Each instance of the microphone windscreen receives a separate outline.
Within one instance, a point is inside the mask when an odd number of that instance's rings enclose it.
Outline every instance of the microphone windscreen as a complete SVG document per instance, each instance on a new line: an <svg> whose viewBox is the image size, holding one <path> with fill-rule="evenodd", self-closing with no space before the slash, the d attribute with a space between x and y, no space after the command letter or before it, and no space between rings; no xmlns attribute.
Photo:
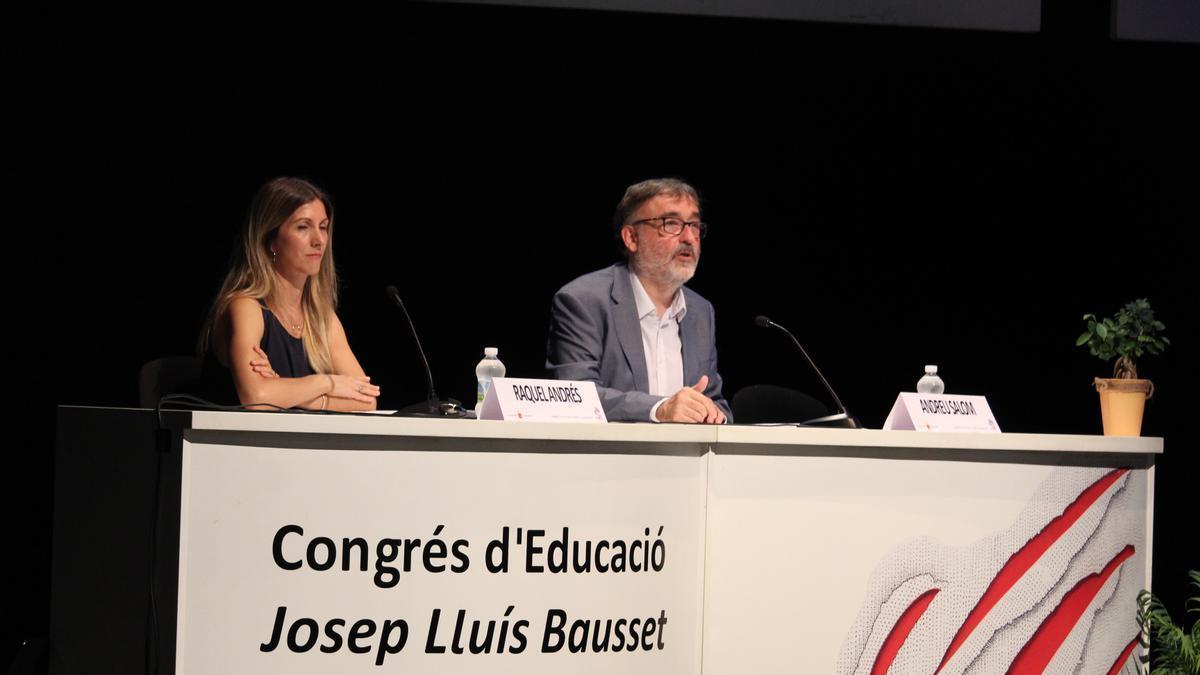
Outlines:
<svg viewBox="0 0 1200 675"><path fill-rule="evenodd" d="M754 318L754 324L759 327L769 327L771 323L770 319L765 316L760 315Z"/></svg>

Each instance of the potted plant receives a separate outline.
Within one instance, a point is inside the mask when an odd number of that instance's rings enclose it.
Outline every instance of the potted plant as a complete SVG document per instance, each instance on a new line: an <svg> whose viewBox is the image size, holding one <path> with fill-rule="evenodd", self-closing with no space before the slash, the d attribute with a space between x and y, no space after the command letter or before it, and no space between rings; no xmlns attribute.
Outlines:
<svg viewBox="0 0 1200 675"><path fill-rule="evenodd" d="M1159 333L1166 327L1156 319L1147 299L1139 299L1127 304L1111 318L1098 319L1094 314L1085 314L1083 318L1087 323L1087 330L1076 341L1077 346L1087 346L1091 354L1105 361L1115 360L1113 378L1095 378L1094 385L1100 396L1104 435L1140 436L1145 401L1153 395L1154 388L1151 380L1139 379L1135 359L1147 354L1159 355L1171 342Z"/></svg>
<svg viewBox="0 0 1200 675"><path fill-rule="evenodd" d="M1200 621L1193 622L1189 631L1183 623L1176 624L1161 601L1147 590L1142 590L1138 596L1137 620L1141 630L1140 640L1143 648L1150 646L1153 653L1152 675L1195 675L1200 673ZM1200 595L1189 598L1185 603L1185 614L1200 613ZM1200 572L1192 570L1189 574L1191 585L1200 593ZM1146 672L1146 666L1151 664L1151 654L1147 653L1139 658L1139 672Z"/></svg>

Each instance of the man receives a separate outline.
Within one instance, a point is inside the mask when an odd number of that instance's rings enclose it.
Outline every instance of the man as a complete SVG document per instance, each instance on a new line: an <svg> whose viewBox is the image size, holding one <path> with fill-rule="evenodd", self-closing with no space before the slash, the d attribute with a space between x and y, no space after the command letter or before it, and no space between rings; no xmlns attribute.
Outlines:
<svg viewBox="0 0 1200 675"><path fill-rule="evenodd" d="M630 186L616 208L614 227L626 260L574 280L555 293L552 306L546 368L554 378L595 382L608 420L617 421L683 422L720 424L731 420L730 408L721 393L722 380L717 372L714 310L709 302L683 285L695 274L706 226L700 219L699 196L693 187L677 179L652 179Z"/></svg>

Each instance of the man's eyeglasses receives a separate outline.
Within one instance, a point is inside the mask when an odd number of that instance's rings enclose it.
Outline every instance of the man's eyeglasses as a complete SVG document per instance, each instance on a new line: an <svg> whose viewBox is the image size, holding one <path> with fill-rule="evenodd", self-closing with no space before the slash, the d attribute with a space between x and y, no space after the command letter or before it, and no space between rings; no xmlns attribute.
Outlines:
<svg viewBox="0 0 1200 675"><path fill-rule="evenodd" d="M665 216L642 219L635 221L631 224L649 224L655 226L666 235L677 236L681 234L685 227L690 227L695 228L697 235L701 239L705 237L707 229L707 224L701 221L686 221L680 218L674 217Z"/></svg>

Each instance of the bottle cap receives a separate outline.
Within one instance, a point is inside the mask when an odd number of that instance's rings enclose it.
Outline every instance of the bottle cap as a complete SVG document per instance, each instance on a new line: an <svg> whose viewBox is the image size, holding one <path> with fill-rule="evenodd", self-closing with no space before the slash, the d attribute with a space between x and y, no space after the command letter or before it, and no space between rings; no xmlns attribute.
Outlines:
<svg viewBox="0 0 1200 675"><path fill-rule="evenodd" d="M496 357L498 354L498 348L494 347L485 347L484 352L486 357Z"/></svg>
<svg viewBox="0 0 1200 675"><path fill-rule="evenodd" d="M929 375L937 375L937 365L925 365L925 373Z"/></svg>

